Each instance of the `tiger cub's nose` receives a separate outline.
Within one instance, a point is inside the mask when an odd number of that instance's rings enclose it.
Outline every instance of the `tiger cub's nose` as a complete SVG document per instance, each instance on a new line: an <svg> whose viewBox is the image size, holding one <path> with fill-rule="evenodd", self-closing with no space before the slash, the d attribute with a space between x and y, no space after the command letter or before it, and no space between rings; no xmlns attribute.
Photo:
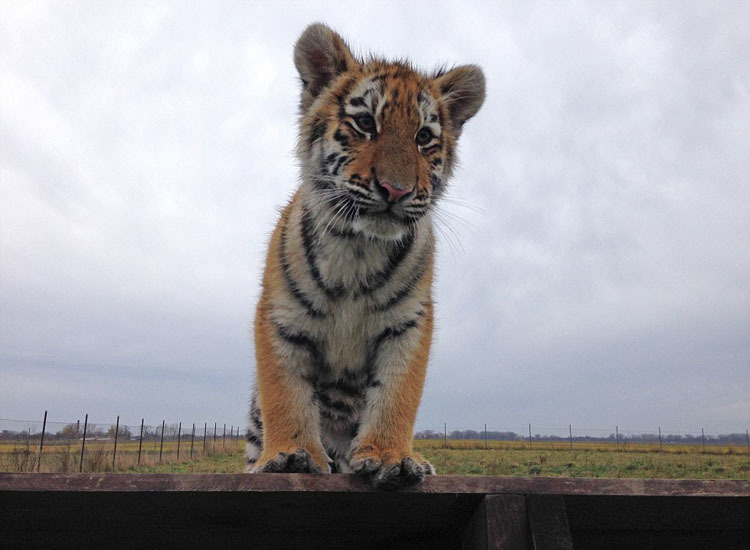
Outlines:
<svg viewBox="0 0 750 550"><path fill-rule="evenodd" d="M376 181L376 186L383 197L388 202L393 203L397 202L413 191L413 188L403 189L393 186L386 182Z"/></svg>

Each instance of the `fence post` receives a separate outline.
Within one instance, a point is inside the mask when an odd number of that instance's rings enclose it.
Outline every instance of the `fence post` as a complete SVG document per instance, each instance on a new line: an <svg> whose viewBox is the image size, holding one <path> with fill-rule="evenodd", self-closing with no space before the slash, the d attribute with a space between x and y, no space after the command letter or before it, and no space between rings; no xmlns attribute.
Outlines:
<svg viewBox="0 0 750 550"><path fill-rule="evenodd" d="M114 443L113 456L112 466L113 472L115 469L115 465L117 446L119 427L119 414L117 417Z"/></svg>
<svg viewBox="0 0 750 550"><path fill-rule="evenodd" d="M79 469L79 473L81 473L83 464L85 446L87 427L87 421L88 415L86 412L84 427L82 443L80 460Z"/></svg>
<svg viewBox="0 0 750 550"><path fill-rule="evenodd" d="M164 436L165 420L163 420L162 428L161 433L161 438L159 454L159 462L161 465L162 459L163 446Z"/></svg>
<svg viewBox="0 0 750 550"><path fill-rule="evenodd" d="M616 450L620 451L619 450L619 428L620 427L616 426Z"/></svg>
<svg viewBox="0 0 750 550"><path fill-rule="evenodd" d="M40 468L42 459L43 446L46 427L47 415L48 412L45 409L43 424L43 428L41 434L40 447L39 451L39 455L37 467L37 472L40 472Z"/></svg>
<svg viewBox="0 0 750 550"><path fill-rule="evenodd" d="M223 427L222 449L222 452L225 452L226 431L226 424L224 424Z"/></svg>
<svg viewBox="0 0 750 550"><path fill-rule="evenodd" d="M531 428L531 424L528 425L529 435L529 448L533 447L532 446L532 437Z"/></svg>
<svg viewBox="0 0 750 550"><path fill-rule="evenodd" d="M204 428L203 447L203 452L204 456L206 454L207 436L207 424L208 423L204 422Z"/></svg>
<svg viewBox="0 0 750 550"><path fill-rule="evenodd" d="M191 441L190 452L190 459L192 462L193 456L193 449L195 430L195 425L193 422L192 427Z"/></svg>
<svg viewBox="0 0 750 550"><path fill-rule="evenodd" d="M659 448L660 452L663 450L662 443L661 427L658 428L659 434Z"/></svg>
<svg viewBox="0 0 750 550"><path fill-rule="evenodd" d="M144 418L142 418L142 422L141 423L139 441L138 458L138 462L137 463L140 467L141 457L142 442L143 436L144 422Z"/></svg>
<svg viewBox="0 0 750 550"><path fill-rule="evenodd" d="M572 427L571 423L570 425L569 423L569 430L570 446L571 451L573 448L572 428Z"/></svg>
<svg viewBox="0 0 750 550"><path fill-rule="evenodd" d="M178 436L177 455L177 460L179 461L180 452L181 438L181 421L179 424L178 432Z"/></svg>
<svg viewBox="0 0 750 550"><path fill-rule="evenodd" d="M214 430L213 434L213 438L212 453L213 455L216 451L216 437L217 427L217 423L215 422Z"/></svg>

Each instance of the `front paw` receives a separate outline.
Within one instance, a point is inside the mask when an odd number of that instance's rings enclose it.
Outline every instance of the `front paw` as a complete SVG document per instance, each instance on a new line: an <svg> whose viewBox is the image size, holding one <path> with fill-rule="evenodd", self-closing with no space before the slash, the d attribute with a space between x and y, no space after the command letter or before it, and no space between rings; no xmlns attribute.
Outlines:
<svg viewBox="0 0 750 550"><path fill-rule="evenodd" d="M433 475L435 471L431 464L418 454L414 453L397 453L386 451L379 451L370 445L354 453L350 465L354 473L364 478L377 488L390 489L417 484L422 481L426 475Z"/></svg>
<svg viewBox="0 0 750 550"><path fill-rule="evenodd" d="M317 463L309 452L301 448L299 448L292 452L280 452L271 458L265 459L261 458L253 469L253 473L330 473L330 468L326 463L324 467Z"/></svg>

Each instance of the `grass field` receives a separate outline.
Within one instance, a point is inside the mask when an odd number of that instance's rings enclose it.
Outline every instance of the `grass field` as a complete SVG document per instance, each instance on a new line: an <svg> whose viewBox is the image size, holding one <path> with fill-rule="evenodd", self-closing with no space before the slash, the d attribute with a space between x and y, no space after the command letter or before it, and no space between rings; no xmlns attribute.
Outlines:
<svg viewBox="0 0 750 550"><path fill-rule="evenodd" d="M448 441L445 449L442 440L417 440L414 447L434 464L439 474L450 475L611 477L645 478L750 479L750 453L746 447L707 446L706 451L695 445L668 445L661 452L657 445L622 445L618 451L613 444L574 443L572 447L566 443L538 443L490 441L486 449L483 441ZM182 443L179 461L176 442L165 442L160 463L158 445L144 443L140 466L137 465L137 441L118 444L116 465L112 469L112 444L108 442L87 442L83 468L84 472L113 471L137 473L198 473L202 472L231 473L242 472L244 467L243 442L217 440L215 448L212 441L207 441L205 454L202 445L195 445L192 461L189 457L189 444ZM41 471L78 472L81 445L57 445L45 447ZM36 471L37 449L4 442L0 444L0 471Z"/></svg>

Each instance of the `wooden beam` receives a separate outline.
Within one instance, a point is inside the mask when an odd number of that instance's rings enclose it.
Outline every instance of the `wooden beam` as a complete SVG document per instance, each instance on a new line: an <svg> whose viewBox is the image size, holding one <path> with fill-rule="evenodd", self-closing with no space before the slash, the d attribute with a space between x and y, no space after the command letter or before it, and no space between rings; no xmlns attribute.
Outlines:
<svg viewBox="0 0 750 550"><path fill-rule="evenodd" d="M526 527L527 522L526 513L526 503L524 497L520 495L488 495L483 500L463 530L462 550L528 550L528 539Z"/></svg>
<svg viewBox="0 0 750 550"><path fill-rule="evenodd" d="M159 491L178 492L185 491L326 492L367 493L378 492L355 476L340 474L329 475L319 474L74 474L0 473L0 491L99 491L138 492ZM614 496L750 497L750 480L690 480L551 478L540 477L524 478L469 476L429 476L421 485L400 489L404 493L419 493L496 494Z"/></svg>
<svg viewBox="0 0 750 550"><path fill-rule="evenodd" d="M526 497L528 521L533 550L573 550L573 544L563 495L532 495Z"/></svg>

